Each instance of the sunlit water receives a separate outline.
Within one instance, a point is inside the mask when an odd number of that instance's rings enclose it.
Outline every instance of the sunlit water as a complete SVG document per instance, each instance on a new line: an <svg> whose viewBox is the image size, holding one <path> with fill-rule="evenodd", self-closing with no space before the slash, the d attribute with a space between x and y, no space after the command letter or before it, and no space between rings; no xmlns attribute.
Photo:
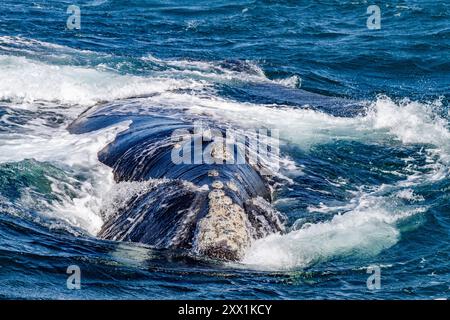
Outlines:
<svg viewBox="0 0 450 320"><path fill-rule="evenodd" d="M369 30L366 25L368 1L210 1L76 1L81 8L81 31L66 28L67 10L72 1L4 0L0 3L0 298L111 299L273 298L278 299L382 299L445 298L450 293L450 134L448 100L450 93L450 4L446 1L389 1L381 6L381 30ZM126 123L83 135L70 135L66 128L85 108L107 101L121 102L139 96L144 107L184 108L190 115L203 115L244 128L271 128L280 130L283 161L280 172L286 181L276 194L275 206L288 217L289 232L256 241L240 263L228 264L193 257L189 253L158 250L139 244L103 241L94 237L103 224L102 216L143 187L136 183L114 183L112 170L98 161L97 153L127 127ZM362 108L329 107L315 110L301 104L300 88L316 93L358 101ZM81 290L67 290L67 266L78 265L81 270ZM367 290L368 266L381 267L381 289Z"/></svg>

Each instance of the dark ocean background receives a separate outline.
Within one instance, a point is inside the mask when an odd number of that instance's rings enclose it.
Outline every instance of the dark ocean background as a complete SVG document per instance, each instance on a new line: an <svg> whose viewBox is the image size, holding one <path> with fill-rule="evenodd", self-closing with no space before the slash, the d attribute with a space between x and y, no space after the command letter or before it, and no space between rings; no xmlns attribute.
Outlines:
<svg viewBox="0 0 450 320"><path fill-rule="evenodd" d="M81 1L1 0L0 5L0 297L34 299L430 299L447 298L450 292L450 119L448 100L450 96L450 2L442 0L364 1L280 1L206 1L99 0ZM125 104L128 98L142 99L143 105L184 109L191 114L200 114L241 127L256 128L266 127L280 130L283 160L280 174L285 182L276 194L275 207L288 216L289 232L256 241L241 263L223 263L195 257L186 252L159 251L145 245L98 240L95 236L103 223L102 216L119 208L121 203L141 190L141 183L114 183L111 169L99 163L96 153L113 140L121 126L81 135L70 135L66 128L82 111L95 104L112 101ZM323 108L303 105L304 91L356 101L359 108L332 104ZM66 25L68 5L78 5L81 10L81 30L69 30ZM381 29L372 31L366 27L368 5L380 5ZM70 264L81 268L81 290L68 290L66 283ZM366 285L368 266L381 267L381 289L369 290Z"/></svg>

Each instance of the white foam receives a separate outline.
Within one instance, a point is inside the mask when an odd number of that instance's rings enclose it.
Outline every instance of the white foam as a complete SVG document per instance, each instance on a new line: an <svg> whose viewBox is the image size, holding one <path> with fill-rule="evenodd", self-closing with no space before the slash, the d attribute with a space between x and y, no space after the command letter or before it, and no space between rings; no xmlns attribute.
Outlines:
<svg viewBox="0 0 450 320"><path fill-rule="evenodd" d="M163 67L165 71L161 72L166 76L179 77L190 77L212 81L216 83L243 82L274 83L291 88L298 88L301 86L302 80L297 74L286 78L276 79L271 80L266 75L260 66L253 62L247 60L239 63L245 63L246 68L242 70L234 70L223 65L219 62L210 62L190 60L181 59L177 60L169 59L160 59L151 55L147 55L141 58L144 61L151 62ZM194 28L197 26L191 26L190 28Z"/></svg>
<svg viewBox="0 0 450 320"><path fill-rule="evenodd" d="M302 79L297 75L293 75L293 76L285 78L279 79L274 80L274 82L290 88L300 88L302 84Z"/></svg>
<svg viewBox="0 0 450 320"><path fill-rule="evenodd" d="M191 89L200 88L204 85L201 81L133 76L134 75L123 75L113 72L84 67L64 65L53 65L43 63L22 57L0 55L0 100L8 100L18 103L29 103L40 101L60 102L66 104L89 106L102 101L110 101L132 97L152 94L170 90L187 88Z"/></svg>
<svg viewBox="0 0 450 320"><path fill-rule="evenodd" d="M292 231L284 235L273 235L255 242L248 252L243 262L247 265L264 269L288 269L303 268L319 262L350 255L359 255L370 256L375 255L397 243L400 237L398 222L427 210L426 206L401 205L396 199L408 200L416 203L425 200L420 196L413 193L412 187L438 180L444 179L449 176L448 156L450 149L450 136L447 120L436 115L435 108L439 106L439 101L427 104L403 100L398 104L386 97L381 97L370 105L370 112L365 116L349 119L339 119L309 111L297 111L287 120L278 119L282 127L293 123L292 117L301 125L306 124L306 137L311 137L313 132L321 132L326 127L330 139L345 139L369 141L388 144L397 141L406 144L424 144L424 151L429 163L426 167L431 170L427 173L411 170L411 175L394 185L381 185L378 190L359 194L346 206L335 208L323 204L318 208L309 208L313 211L328 212L343 211L347 213L334 216L330 221L313 224L304 224L301 229ZM293 129L284 129L288 137L303 147L311 146L311 142L318 143L325 142L327 137L307 139L305 144L304 136L300 140L288 132ZM274 110L271 114L285 111ZM353 202L358 205L351 208ZM305 125L300 132L305 130Z"/></svg>
<svg viewBox="0 0 450 320"><path fill-rule="evenodd" d="M362 119L362 125L369 124L371 129L378 130L386 130L392 135L405 144L417 143L422 144L431 144L449 151L450 145L450 132L448 128L448 120L437 116L435 109L441 106L441 101L439 100L429 103L421 103L404 99L397 103L385 96L381 96L371 105L371 111L366 118Z"/></svg>
<svg viewBox="0 0 450 320"><path fill-rule="evenodd" d="M76 192L76 197L70 198L62 188L71 186L59 181L53 181L52 188L57 194L63 195L64 202L53 202L45 213L49 217L61 219L94 235L99 231L103 223L100 212L103 200L115 183L113 178L112 169L99 162L97 153L109 143L113 141L118 133L128 128L130 122L126 122L101 130L79 135L70 134L62 127L56 129L44 127L35 135L31 131L24 134L19 134L2 141L0 148L0 162L15 162L27 159L33 159L43 162L49 162L65 169L72 169L79 175L84 175L83 179L78 181L81 185L77 190L71 189ZM26 202L33 199L21 199Z"/></svg>
<svg viewBox="0 0 450 320"><path fill-rule="evenodd" d="M405 100L398 102L382 95L376 100L368 105L368 112L365 116L349 117L335 117L331 115L310 109L294 108L286 106L262 105L238 102L221 98L217 96L205 96L165 92L152 98L149 104L169 108L180 107L187 108L190 113L203 115L207 114L214 118L235 123L245 128L261 128L278 129L283 141L293 143L306 150L315 145L340 140L358 141L372 143L390 143L393 139L406 144L428 144L436 146L444 153L450 153L450 132L447 126L447 120L437 116L434 110L440 101L429 103L422 103Z"/></svg>
<svg viewBox="0 0 450 320"><path fill-rule="evenodd" d="M110 0L93 0L89 2L85 5L90 6L94 6L92 7L100 6L108 2Z"/></svg>
<svg viewBox="0 0 450 320"><path fill-rule="evenodd" d="M116 184L110 190L104 199L102 204L101 213L105 220L110 217L114 216L118 212L127 205L128 201L134 197L138 197L146 192L152 187L157 186L157 185L166 181L165 179L151 179L144 181L123 181Z"/></svg>
<svg viewBox="0 0 450 320"><path fill-rule="evenodd" d="M420 202L425 200L423 196L417 195L416 195L412 189L404 189L397 192L396 195L399 199L402 199L416 202Z"/></svg>
<svg viewBox="0 0 450 320"><path fill-rule="evenodd" d="M320 262L348 256L373 256L378 254L383 250L392 246L397 243L400 237L400 232L396 226L397 222L424 211L424 208L417 208L399 207L395 205L386 205L386 198L367 195L363 195L355 201L355 207L347 213L336 215L329 221L312 224L304 224L301 229L295 230L283 235L275 234L256 241L248 251L242 262L246 265L258 269L281 270L304 268Z"/></svg>

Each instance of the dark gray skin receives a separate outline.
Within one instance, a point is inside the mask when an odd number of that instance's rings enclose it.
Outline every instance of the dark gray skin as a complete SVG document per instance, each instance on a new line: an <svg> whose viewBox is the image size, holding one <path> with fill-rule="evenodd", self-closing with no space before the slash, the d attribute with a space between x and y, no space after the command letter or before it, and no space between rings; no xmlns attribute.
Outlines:
<svg viewBox="0 0 450 320"><path fill-rule="evenodd" d="M121 210L107 220L98 234L100 238L112 240L138 242L148 244L158 248L185 249L197 254L220 260L236 261L241 259L252 242L269 234L284 231L284 216L272 208L271 181L261 174L261 168L256 165L216 163L210 164L175 164L170 156L174 148L182 148L187 143L194 145L194 140L174 139L173 134L175 130L193 131L193 123L188 119L181 120L180 113L171 114L163 110L157 110L151 114L142 115L137 112L123 112L116 104L105 104L88 110L69 126L70 133L83 133L104 128L123 121L132 120L131 126L98 154L99 160L112 168L116 182L127 181L153 181L147 192L131 198ZM200 141L203 150L211 145L211 141ZM212 129L223 130L212 123ZM225 159L214 159L220 162Z"/></svg>

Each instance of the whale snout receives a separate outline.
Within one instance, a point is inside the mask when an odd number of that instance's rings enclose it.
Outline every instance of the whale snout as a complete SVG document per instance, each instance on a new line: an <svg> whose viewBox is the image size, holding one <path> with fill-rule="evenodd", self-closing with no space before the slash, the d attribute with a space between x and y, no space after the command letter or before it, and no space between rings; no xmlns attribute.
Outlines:
<svg viewBox="0 0 450 320"><path fill-rule="evenodd" d="M199 253L209 257L224 260L240 260L243 256L246 250L250 246L251 240L250 223L243 208L237 204L233 203L233 200L220 189L215 189L208 194L208 212L206 216L199 221L194 244L194 250Z"/></svg>

